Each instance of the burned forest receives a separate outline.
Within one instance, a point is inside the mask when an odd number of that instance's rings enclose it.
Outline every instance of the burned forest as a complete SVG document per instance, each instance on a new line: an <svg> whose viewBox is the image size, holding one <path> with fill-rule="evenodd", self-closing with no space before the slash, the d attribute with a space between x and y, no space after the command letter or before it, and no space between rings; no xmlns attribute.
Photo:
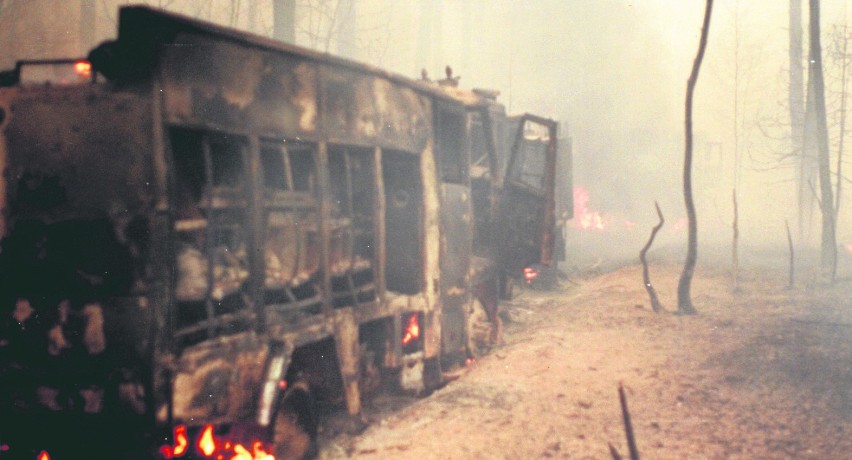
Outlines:
<svg viewBox="0 0 852 460"><path fill-rule="evenodd" d="M504 458L674 459L847 458L852 449L852 230L847 122L852 14L845 0L667 2L663 1L357 0L67 0L0 0L0 460L30 460Z"/></svg>

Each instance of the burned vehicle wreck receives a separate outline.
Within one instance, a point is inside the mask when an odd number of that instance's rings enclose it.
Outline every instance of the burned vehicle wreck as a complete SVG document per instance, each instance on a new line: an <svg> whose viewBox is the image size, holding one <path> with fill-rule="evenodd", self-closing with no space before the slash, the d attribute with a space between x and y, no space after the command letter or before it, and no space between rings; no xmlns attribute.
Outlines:
<svg viewBox="0 0 852 460"><path fill-rule="evenodd" d="M499 336L498 300L508 281L530 265L552 263L556 122L530 114L509 118L493 92L460 90L450 79L440 84L408 79L360 64L150 8L135 6L121 9L117 39L95 48L85 61L22 62L0 78L0 207L2 314L0 337L0 441L2 458L233 458L300 458L312 450L317 426L312 405L318 399L340 401L356 423L361 419L363 395L390 387L424 393L442 384L442 371L475 352L472 312L480 308L490 320L487 341ZM41 76L46 73L62 77L47 85Z"/></svg>

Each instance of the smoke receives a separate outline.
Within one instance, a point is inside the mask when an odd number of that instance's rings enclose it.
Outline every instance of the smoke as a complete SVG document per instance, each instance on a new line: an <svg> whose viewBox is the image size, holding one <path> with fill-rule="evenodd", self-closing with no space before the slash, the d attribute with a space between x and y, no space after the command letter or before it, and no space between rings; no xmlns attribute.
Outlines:
<svg viewBox="0 0 852 460"><path fill-rule="evenodd" d="M667 220L658 245L685 246L685 237L665 230L685 216L682 193L683 119L686 80L696 51L704 2L674 2L666 0L538 0L530 3L511 0L426 0L403 2L391 0L300 0L296 2L296 43L334 52L416 79L424 68L432 79L442 78L448 64L465 88L495 88L511 113L532 112L558 119L574 146L574 183L589 190L588 207L621 224L611 229L606 247L632 257L641 249L645 234L656 222L653 202L658 200ZM821 217L816 209L798 231L795 163L778 160L790 153L787 90L788 3L716 0L706 59L698 83L694 110L695 147L694 184L698 212L699 244L721 251L731 245L734 187L737 191L741 245L786 248L785 220L790 221L798 245L816 245ZM21 1L5 0L0 20L16 26L0 34L0 60L8 66L14 58L83 55L74 18L80 15L77 2L66 2L67 14L45 14L57 11L57 3L43 0ZM271 1L252 2L175 0L146 3L265 35L272 34ZM98 2L96 39L101 40L114 36L118 0ZM829 35L834 25L846 24L845 1L822 0L823 31ZM839 245L852 243L852 199L842 198L837 232ZM824 48L826 75L838 75L837 64ZM829 98L837 99L839 78L827 82ZM836 161L838 131L832 126L832 168ZM852 171L852 162L846 160L845 171Z"/></svg>

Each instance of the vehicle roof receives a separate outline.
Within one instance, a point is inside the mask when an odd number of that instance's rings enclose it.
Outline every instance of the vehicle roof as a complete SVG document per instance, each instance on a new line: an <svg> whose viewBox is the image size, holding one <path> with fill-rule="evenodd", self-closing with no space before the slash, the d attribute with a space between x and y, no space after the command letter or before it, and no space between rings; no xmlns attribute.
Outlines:
<svg viewBox="0 0 852 460"><path fill-rule="evenodd" d="M143 5L131 5L120 8L118 39L113 42L119 49L131 51L128 55L137 58L146 54L155 53L157 49L175 42L179 33L194 33L267 51L294 56L298 58L341 67L361 73L383 78L393 82L439 98L454 100L468 106L476 106L486 104L487 100L476 92L452 87L448 87L421 80L413 79L367 64L283 42L259 35L230 28L182 15ZM125 64L139 69L140 59L133 63L127 58ZM143 65L152 66L156 63L156 59L145 62L142 58ZM99 65L102 61L92 59L96 69L100 70ZM113 53L110 58L116 57Z"/></svg>

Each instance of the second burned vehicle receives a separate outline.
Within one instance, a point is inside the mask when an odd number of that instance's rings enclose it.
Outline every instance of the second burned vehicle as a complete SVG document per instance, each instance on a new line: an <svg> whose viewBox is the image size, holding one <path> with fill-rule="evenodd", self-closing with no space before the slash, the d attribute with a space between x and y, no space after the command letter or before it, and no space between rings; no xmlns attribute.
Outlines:
<svg viewBox="0 0 852 460"><path fill-rule="evenodd" d="M341 398L353 420L360 420L362 395L390 385L420 393L441 385L443 371L474 352L473 312L481 308L491 320L489 340L499 335L498 300L509 279L531 264L550 264L553 249L556 122L530 114L510 118L491 92L460 90L451 78L439 85L408 79L360 64L145 7L122 8L118 38L93 50L86 61L23 62L0 78L0 194L2 246L2 380L0 442L14 458L120 458L229 457L242 452L255 458L298 458L311 450L316 434L313 402ZM67 374L56 375L57 362L66 363Z"/></svg>

